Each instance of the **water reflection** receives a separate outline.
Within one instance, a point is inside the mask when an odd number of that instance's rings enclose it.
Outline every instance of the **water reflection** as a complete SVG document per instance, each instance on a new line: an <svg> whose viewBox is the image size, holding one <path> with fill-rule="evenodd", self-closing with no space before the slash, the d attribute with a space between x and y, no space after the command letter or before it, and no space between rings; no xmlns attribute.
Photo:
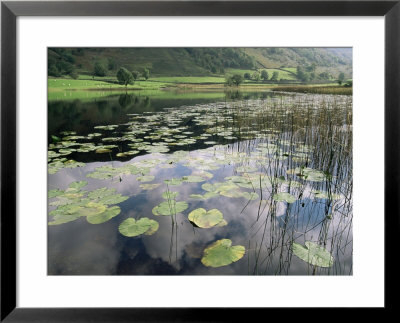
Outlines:
<svg viewBox="0 0 400 323"><path fill-rule="evenodd" d="M175 117L185 111L193 124L182 118L191 138L202 134L196 127L199 122L208 129L215 127L198 112L219 110L226 115L218 124L227 123L225 137L237 136L237 129L227 132L234 123L245 139L252 133L256 138L236 140L228 138L228 143L207 145L198 143L175 147L164 153L142 151L138 156L128 156L122 161L116 161L114 155L89 153L84 167L62 168L49 176L49 189L66 189L70 183L84 180L89 181L84 190L91 191L101 187L115 188L117 192L130 198L119 204L121 213L106 223L91 225L82 217L75 221L56 226L50 226L48 232L49 249L48 270L49 275L270 275L302 275L306 274L347 275L352 274L351 151L342 152L329 160L324 149L344 146L348 134L333 128L333 124L341 124L348 116L349 99L318 97L318 104L336 106L339 102L341 107L333 111L327 110L328 118L317 111L310 95L301 97L302 110L290 110L295 101L291 99L278 106L280 98L267 98L268 109L264 116L268 129L258 128L251 115L252 107L262 106L266 101L249 101L243 105L243 94L233 93L234 100L229 110L239 108L241 113L226 113L226 102L211 106L207 104L171 106L164 102L158 107L155 100L135 97L128 94L104 101L57 103L49 109L49 122L55 127L49 130L49 135L59 133L54 129L73 130L80 134L93 133L94 124L123 124L129 128L129 122L142 114L144 109L166 111L165 116L173 129L181 126ZM195 199L190 195L206 193L203 184L226 182L229 176L242 177L260 173L267 174L271 184L260 188L255 180L249 182L256 187L239 187L241 192L256 192L258 197L252 201L241 196L233 198L219 194L206 200ZM230 239L234 245L243 245L247 252L242 259L227 266L216 268L206 267L200 262L204 248L219 239ZM330 251L336 260L331 268L320 268L314 273L312 266L292 254L290 244L294 242L317 241ZM133 164L137 167L144 165L141 171L156 178L148 183L161 183L154 189L143 189L137 178L143 174L121 174L105 179L86 177L104 164L116 169ZM137 218L147 217L159 221L159 230L152 235L129 238L119 234L118 227L128 217ZM221 210L228 225L206 229L194 227L187 218L188 212L198 208ZM165 200L161 194L167 190L180 192L177 201L187 201L189 208L175 217L153 215L152 208ZM312 181L302 178L301 171L286 173L298 166L328 169L334 177L320 181ZM185 182L175 186L166 184L164 180L205 173L212 174L212 178L199 182ZM315 198L315 190L329 190L343 194L337 201ZM286 192L296 197L295 203L279 202L272 197L279 192ZM147 118L151 123L151 134L164 125L159 118L160 114L154 113ZM323 146L322 133L331 133L332 138L340 139L340 145ZM68 156L85 161L81 155L75 152ZM173 153L182 149L188 152L180 157ZM69 121L60 121L65 113L70 115ZM318 153L309 147L319 144ZM117 138L122 133L117 131L112 134ZM244 118L240 123L232 118ZM312 106L314 116L308 115ZM57 207L51 205L49 212ZM146 132L135 137L146 136Z"/></svg>

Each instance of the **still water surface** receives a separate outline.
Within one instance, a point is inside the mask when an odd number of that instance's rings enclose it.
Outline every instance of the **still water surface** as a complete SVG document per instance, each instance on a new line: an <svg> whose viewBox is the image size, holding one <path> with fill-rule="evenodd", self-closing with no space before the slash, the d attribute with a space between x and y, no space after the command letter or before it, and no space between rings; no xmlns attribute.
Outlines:
<svg viewBox="0 0 400 323"><path fill-rule="evenodd" d="M340 275L352 275L352 96L346 96L233 92L201 97L197 94L173 95L164 98L135 94L122 94L87 100L54 100L48 102L49 159L48 274L53 275ZM214 267L204 260L205 248L222 239L229 239L233 246L241 246L245 252L231 256L231 264ZM329 266L314 266L294 253L294 244L304 245L306 241L317 244L333 257ZM135 236L125 236L120 225L128 219L147 219L143 226L135 227ZM206 221L190 213L199 209L218 211L217 221Z"/></svg>

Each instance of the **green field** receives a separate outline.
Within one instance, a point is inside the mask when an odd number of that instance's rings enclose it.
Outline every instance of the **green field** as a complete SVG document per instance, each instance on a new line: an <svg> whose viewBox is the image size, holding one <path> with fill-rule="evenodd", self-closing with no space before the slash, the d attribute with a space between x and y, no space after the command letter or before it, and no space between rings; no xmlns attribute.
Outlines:
<svg viewBox="0 0 400 323"><path fill-rule="evenodd" d="M112 83L107 82L99 80L77 79L77 80L69 78L48 78L48 86L49 92L57 91L74 90L119 90L123 91L127 89L131 90L136 89L136 90L147 89L157 89L172 85L164 82L140 81L136 81L133 85L129 85L126 87L123 85Z"/></svg>
<svg viewBox="0 0 400 323"><path fill-rule="evenodd" d="M157 82L172 83L177 84L175 83L188 84L207 84L214 83L212 84L224 83L225 81L225 77L220 76L220 77L209 76L187 77L181 77L177 76L175 77L152 77L148 80L150 81Z"/></svg>

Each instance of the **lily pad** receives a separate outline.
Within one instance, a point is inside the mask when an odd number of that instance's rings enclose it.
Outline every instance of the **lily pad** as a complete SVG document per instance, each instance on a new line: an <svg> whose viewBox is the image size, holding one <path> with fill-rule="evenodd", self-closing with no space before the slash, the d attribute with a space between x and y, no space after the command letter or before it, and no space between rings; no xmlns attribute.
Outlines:
<svg viewBox="0 0 400 323"><path fill-rule="evenodd" d="M167 185L177 186L182 184L182 179L175 178L171 178L173 179L164 180L164 183L169 184Z"/></svg>
<svg viewBox="0 0 400 323"><path fill-rule="evenodd" d="M108 153L112 152L112 150L104 148L100 148L96 149L95 153L99 153L97 154L104 153Z"/></svg>
<svg viewBox="0 0 400 323"><path fill-rule="evenodd" d="M182 177L182 181L184 182L193 183L206 181L206 179L200 176L192 175L188 175L190 176L186 176Z"/></svg>
<svg viewBox="0 0 400 323"><path fill-rule="evenodd" d="M152 190L160 186L162 184L158 183L154 183L156 184L141 184L138 186L144 190Z"/></svg>
<svg viewBox="0 0 400 323"><path fill-rule="evenodd" d="M189 204L183 201L176 202L175 200L170 200L161 203L155 207L154 207L152 211L154 215L159 215L168 216L173 215L177 213L179 213L187 209Z"/></svg>
<svg viewBox="0 0 400 323"><path fill-rule="evenodd" d="M145 217L136 221L134 218L128 218L122 222L119 226L119 232L123 235L127 237L133 237L138 236L143 234L150 235L155 233L158 229L159 225L157 221Z"/></svg>
<svg viewBox="0 0 400 323"><path fill-rule="evenodd" d="M297 199L297 198L289 193L283 192L275 194L274 193L273 199L276 201L281 202L294 203Z"/></svg>
<svg viewBox="0 0 400 323"><path fill-rule="evenodd" d="M329 251L322 247L310 241L306 241L304 246L300 244L296 243L292 244L293 253L298 257L304 261L309 263L312 265L322 267L330 267L333 265L334 259L331 255Z"/></svg>
<svg viewBox="0 0 400 323"><path fill-rule="evenodd" d="M225 220L224 222L222 211L221 213L218 209L212 209L208 211L207 211L203 208L198 208L189 213L188 217L189 221L193 222L196 226L203 228L210 228L216 226L222 222L223 220L225 225L227 224Z"/></svg>
<svg viewBox="0 0 400 323"><path fill-rule="evenodd" d="M87 216L87 222L91 223L92 224L100 224L108 221L112 218L118 215L121 211L120 207L116 206L112 206L114 207L108 208L103 212L99 214L96 214Z"/></svg>
<svg viewBox="0 0 400 323"><path fill-rule="evenodd" d="M141 182L149 182L154 180L155 176L151 175L147 175L145 176L137 177L137 180Z"/></svg>
<svg viewBox="0 0 400 323"><path fill-rule="evenodd" d="M172 200L176 198L179 194L179 192L173 191L165 191L162 195L163 198L167 200Z"/></svg>
<svg viewBox="0 0 400 323"><path fill-rule="evenodd" d="M232 246L232 241L229 239L222 239L215 242L209 246L205 249L201 261L205 266L212 267L219 267L228 265L239 260L244 256L245 252L245 247L240 245Z"/></svg>
<svg viewBox="0 0 400 323"><path fill-rule="evenodd" d="M83 187L87 185L89 183L86 181L80 181L78 182L74 182L69 185L69 189L70 188L74 189L79 190Z"/></svg>
<svg viewBox="0 0 400 323"><path fill-rule="evenodd" d="M203 195L199 194L192 194L188 197L195 199L200 199L204 200L214 197L219 196L219 194L214 192L207 192Z"/></svg>
<svg viewBox="0 0 400 323"><path fill-rule="evenodd" d="M328 192L324 191L315 190L311 192L314 194L316 198L325 199L338 200L342 198L343 197L339 194L331 193L330 195Z"/></svg>
<svg viewBox="0 0 400 323"><path fill-rule="evenodd" d="M324 172L310 168L306 168L296 167L298 168L288 170L286 174L294 174L305 180L317 182L321 182L326 180L327 176Z"/></svg>
<svg viewBox="0 0 400 323"><path fill-rule="evenodd" d="M64 191L58 190L51 190L49 195L57 198L57 200L50 203L49 204L53 206L57 206L57 208L49 213L50 216L53 216L53 220L49 222L49 225L57 225L73 221L81 217L86 217L88 222L94 224L104 223L120 213L120 208L116 206L110 207L108 206L111 205L121 203L129 198L128 196L124 196L115 193L115 189L110 189L105 187L90 192L79 189L87 184L85 181L71 183L68 189Z"/></svg>

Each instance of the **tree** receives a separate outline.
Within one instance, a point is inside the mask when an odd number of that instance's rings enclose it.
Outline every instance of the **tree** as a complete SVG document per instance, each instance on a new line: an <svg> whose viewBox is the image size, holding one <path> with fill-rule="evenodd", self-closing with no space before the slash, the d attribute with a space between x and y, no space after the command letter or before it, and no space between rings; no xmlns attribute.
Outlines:
<svg viewBox="0 0 400 323"><path fill-rule="evenodd" d="M236 74L232 76L233 83L237 86L238 86L243 82L243 78L242 75Z"/></svg>
<svg viewBox="0 0 400 323"><path fill-rule="evenodd" d="M345 76L343 72L341 72L338 77L338 80L337 81L340 86L343 82L345 78Z"/></svg>
<svg viewBox="0 0 400 323"><path fill-rule="evenodd" d="M116 67L116 63L114 59L112 58L108 58L108 69L110 70L114 70Z"/></svg>
<svg viewBox="0 0 400 323"><path fill-rule="evenodd" d="M143 73L144 74L142 74L146 81L149 77L150 73L150 72L147 68L144 68Z"/></svg>
<svg viewBox="0 0 400 323"><path fill-rule="evenodd" d="M264 79L262 80L267 81L269 79L269 75L267 71L266 70L262 70L261 73L261 79Z"/></svg>
<svg viewBox="0 0 400 323"><path fill-rule="evenodd" d="M251 77L250 73L246 72L245 74L244 72L244 79L245 79L249 80Z"/></svg>
<svg viewBox="0 0 400 323"><path fill-rule="evenodd" d="M225 82L225 84L228 86L238 86L243 82L243 78L242 75L238 74L236 74L232 76L227 76Z"/></svg>
<svg viewBox="0 0 400 323"><path fill-rule="evenodd" d="M97 62L96 62L94 66L94 74L95 76L99 76L101 77L106 75L106 69L101 63Z"/></svg>
<svg viewBox="0 0 400 323"><path fill-rule="evenodd" d="M132 73L131 73L133 77L134 80L136 81L140 76L140 72L136 71L132 71Z"/></svg>
<svg viewBox="0 0 400 323"><path fill-rule="evenodd" d="M278 79L279 73L276 71L274 71L271 78L271 81L275 81L274 82L278 81Z"/></svg>
<svg viewBox="0 0 400 323"><path fill-rule="evenodd" d="M255 71L252 76L252 77L255 81L259 81L260 79L260 73L257 71Z"/></svg>
<svg viewBox="0 0 400 323"><path fill-rule="evenodd" d="M117 78L119 83L124 85L127 87L128 84L134 84L134 79L132 73L125 68L121 67L118 71L117 74Z"/></svg>
<svg viewBox="0 0 400 323"><path fill-rule="evenodd" d="M234 84L232 77L233 76L229 76L229 75L225 77L225 85L228 86L233 86Z"/></svg>

